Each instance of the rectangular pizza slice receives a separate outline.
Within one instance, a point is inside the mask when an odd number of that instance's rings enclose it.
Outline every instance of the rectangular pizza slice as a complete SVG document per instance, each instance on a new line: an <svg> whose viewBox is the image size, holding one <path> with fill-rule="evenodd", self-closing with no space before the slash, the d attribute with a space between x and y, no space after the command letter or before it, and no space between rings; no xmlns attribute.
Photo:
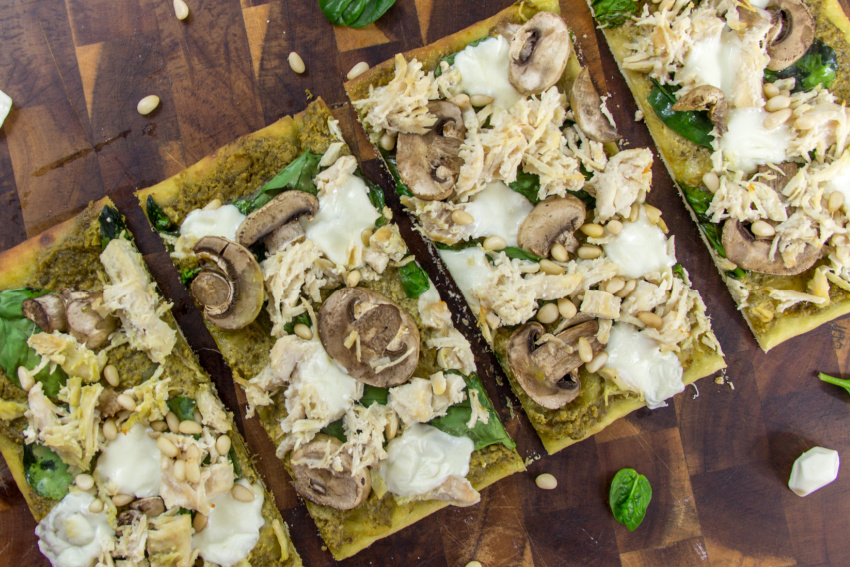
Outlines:
<svg viewBox="0 0 850 567"><path fill-rule="evenodd" d="M420 231L431 240L477 318L479 327L499 358L515 393L550 454L589 436L641 406L658 407L687 384L726 366L701 300L679 263L659 210L645 203L651 182L652 152L643 148L617 151L618 132L587 70L582 69L573 50L569 30L550 2L520 2L491 18L423 48L397 56L345 84L360 120L397 182L401 201L416 219Z"/></svg>
<svg viewBox="0 0 850 567"><path fill-rule="evenodd" d="M319 99L298 116L284 119L236 141L178 175L137 194L152 224L162 235L212 335L247 397L247 416L258 415L332 555L340 560L448 505L472 505L479 501L478 489L525 468L478 378L469 342L453 327L446 303L409 252L380 190L363 176L327 106Z"/></svg>
<svg viewBox="0 0 850 567"><path fill-rule="evenodd" d="M37 522L38 547L54 566L137 565L190 567L200 560L206 565L302 565L274 502L258 475L232 417L220 401L215 388L178 329L167 303L160 297L121 216L107 198L90 205L83 213L0 255L0 409L0 450Z"/></svg>
<svg viewBox="0 0 850 567"><path fill-rule="evenodd" d="M847 145L850 117L844 103L850 93L848 67L850 23L837 0L754 0L746 2L631 1L612 3L596 0L592 4L597 22L605 26L603 31L672 177L676 182L724 280L758 342L764 351L850 311L850 244L847 219L850 208L850 150Z"/></svg>

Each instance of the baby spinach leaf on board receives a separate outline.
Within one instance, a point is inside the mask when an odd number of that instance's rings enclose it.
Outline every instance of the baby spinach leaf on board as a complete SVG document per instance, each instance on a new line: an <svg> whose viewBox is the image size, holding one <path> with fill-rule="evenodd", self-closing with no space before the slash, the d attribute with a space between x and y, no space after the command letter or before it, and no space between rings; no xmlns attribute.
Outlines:
<svg viewBox="0 0 850 567"><path fill-rule="evenodd" d="M665 125L678 134L701 146L711 149L711 143L713 138L710 133L714 127L708 117L708 113L704 111L673 111L672 107L677 100L670 85L662 85L652 78L654 85L648 97L648 102Z"/></svg>
<svg viewBox="0 0 850 567"><path fill-rule="evenodd" d="M170 398L166 403L167 407L176 414L180 421L194 420L194 412L196 405L195 399L181 396Z"/></svg>
<svg viewBox="0 0 850 567"><path fill-rule="evenodd" d="M413 196L413 194L406 186L401 179L398 170L396 158L397 156L380 147L380 152L396 184L396 193L401 196Z"/></svg>
<svg viewBox="0 0 850 567"><path fill-rule="evenodd" d="M32 334L41 332L37 325L23 315L22 304L25 299L35 298L50 293L46 291L37 291L29 289L0 290L0 366L12 382L20 386L17 373L19 365L31 370L41 362L41 358L26 342ZM56 398L60 388L66 383L67 375L58 365L51 373L49 364L35 375L35 380L42 383L45 394L51 398Z"/></svg>
<svg viewBox="0 0 850 567"><path fill-rule="evenodd" d="M634 469L624 468L617 472L612 482L609 495L609 505L617 521L625 525L630 531L634 531L642 522L652 496L652 490L648 480L645 476L638 474Z"/></svg>
<svg viewBox="0 0 850 567"><path fill-rule="evenodd" d="M304 191L316 195L318 191L313 181L314 176L319 173L319 164L322 154L314 154L308 149L288 165L279 173L265 184L250 202L241 198L233 203L243 214L248 214L260 208L281 192L292 189Z"/></svg>
<svg viewBox="0 0 850 567"><path fill-rule="evenodd" d="M102 248L105 249L109 242L116 238L124 237L130 240L130 236L123 218L119 212L115 208L108 206L104 206L98 218L100 228Z"/></svg>
<svg viewBox="0 0 850 567"><path fill-rule="evenodd" d="M594 18L601 27L617 27L621 25L631 16L637 12L637 6L635 0L593 0L591 5Z"/></svg>
<svg viewBox="0 0 850 567"><path fill-rule="evenodd" d="M36 444L23 446L23 463L26 480L40 496L55 500L60 500L68 493L68 489L74 478L68 471L68 465L61 460L59 456L47 447Z"/></svg>
<svg viewBox="0 0 850 567"><path fill-rule="evenodd" d="M401 283L407 296L413 299L416 299L430 288L430 283L427 275L415 260L397 268Z"/></svg>
<svg viewBox="0 0 850 567"><path fill-rule="evenodd" d="M343 424L343 420L341 417L340 419L331 423L320 430L320 432L335 438L344 443L348 440L344 430Z"/></svg>
<svg viewBox="0 0 850 567"><path fill-rule="evenodd" d="M522 171L518 171L516 180L508 185L512 190L526 197L532 203L536 205L541 201L538 198L538 192L540 188L540 180L538 174L528 173Z"/></svg>
<svg viewBox="0 0 850 567"><path fill-rule="evenodd" d="M779 79L796 78L795 86L791 93L811 91L819 84L824 88L829 88L837 78L838 65L836 53L833 48L816 38L806 53L792 65L784 69L777 71L765 70L763 79L767 82L774 82Z"/></svg>
<svg viewBox="0 0 850 567"><path fill-rule="evenodd" d="M162 233L174 236L179 235L178 227L155 201L152 195L149 195L146 202L146 210L148 218L156 231Z"/></svg>
<svg viewBox="0 0 850 567"><path fill-rule="evenodd" d="M821 381L838 386L844 389L850 394L850 379L842 379L831 376L823 373L819 373L818 376Z"/></svg>
<svg viewBox="0 0 850 567"><path fill-rule="evenodd" d="M319 0L319 5L325 17L331 24L355 28L361 28L379 19L388 9L394 5L395 0Z"/></svg>

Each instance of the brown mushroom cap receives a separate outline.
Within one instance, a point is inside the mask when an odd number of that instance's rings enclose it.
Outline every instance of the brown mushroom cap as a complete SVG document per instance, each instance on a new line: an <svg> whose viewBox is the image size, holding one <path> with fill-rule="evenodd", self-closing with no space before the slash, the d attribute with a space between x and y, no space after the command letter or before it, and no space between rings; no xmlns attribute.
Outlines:
<svg viewBox="0 0 850 567"><path fill-rule="evenodd" d="M101 292L74 291L65 289L61 291L65 304L65 310L70 334L89 349L93 349L102 345L108 340L108 336L114 331L118 323L117 319L109 314L102 315L95 307L103 297Z"/></svg>
<svg viewBox="0 0 850 567"><path fill-rule="evenodd" d="M568 27L562 18L549 12L542 11L537 13L513 34L510 43L508 77L510 82L518 92L524 95L539 94L557 83L563 74L570 56L571 46Z"/></svg>
<svg viewBox="0 0 850 567"><path fill-rule="evenodd" d="M51 293L37 298L26 299L22 303L22 309L23 315L35 323L43 332L50 333L57 331L64 332L68 329L64 299L58 294Z"/></svg>
<svg viewBox="0 0 850 567"><path fill-rule="evenodd" d="M548 257L552 246L556 243L564 244L568 250L574 250L577 243L572 235L584 222L586 214L585 204L580 200L570 194L564 197L552 196L537 204L525 218L520 226L518 234L518 242L519 246L541 257Z"/></svg>
<svg viewBox="0 0 850 567"><path fill-rule="evenodd" d="M415 196L425 200L441 200L450 196L453 192L457 176L463 161L457 156L466 132L461 110L457 105L444 101L433 101L428 104L428 111L437 116L437 121L428 133L423 135L404 133L398 134L396 159L399 175L405 184Z"/></svg>
<svg viewBox="0 0 850 567"><path fill-rule="evenodd" d="M806 53L814 40L815 30L815 22L807 6L799 0L774 0L775 16L776 22L770 35L767 50L770 60L766 68L774 71L778 71L786 68L793 64Z"/></svg>
<svg viewBox="0 0 850 567"><path fill-rule="evenodd" d="M232 299L233 288L230 284L225 275L216 271L209 269L200 271L191 284L191 290L193 297L205 307L205 311L214 316L220 315L227 310Z"/></svg>
<svg viewBox="0 0 850 567"><path fill-rule="evenodd" d="M820 255L820 249L808 243L797 259L797 264L791 267L786 267L779 252L771 261L769 256L771 241L756 239L741 223L734 219L728 219L724 225L722 235L722 243L728 260L744 269L760 273L786 276L799 274L809 269L818 259Z"/></svg>
<svg viewBox="0 0 850 567"><path fill-rule="evenodd" d="M557 336L558 341L548 341L540 345L536 344L538 339L545 333L545 328L538 322L527 323L515 331L509 341L507 348L507 359L509 368L524 391L537 403L545 408L554 410L562 407L579 396L581 387L574 373L583 363L577 351L576 343L580 337L586 337L590 342L594 355L602 350L602 346L597 340L598 322L593 320L568 328ZM566 348L562 345L570 345L572 349Z"/></svg>
<svg viewBox="0 0 850 567"><path fill-rule="evenodd" d="M325 349L332 358L346 369L349 375L366 384L378 387L393 387L406 382L416 369L419 359L419 331L413 318L402 308L384 295L372 290L354 287L337 290L324 302L319 313L318 330L321 341ZM376 372L375 367L404 358L400 362ZM359 344L352 336L359 338Z"/></svg>
<svg viewBox="0 0 850 567"><path fill-rule="evenodd" d="M236 241L242 246L247 248L261 239L270 235L280 228L295 222L302 216L311 218L319 211L319 203L317 198L313 195L304 191L296 190L290 190L280 193L262 207L248 215L240 225L236 234ZM303 231L297 230L292 235L297 237L297 233L303 234Z"/></svg>
<svg viewBox="0 0 850 567"><path fill-rule="evenodd" d="M696 110L709 112L709 118L722 136L728 129L728 104L724 92L718 88L710 85L701 85L693 89L683 96L672 106L672 110L677 111L685 111Z"/></svg>
<svg viewBox="0 0 850 567"><path fill-rule="evenodd" d="M342 463L342 472L324 468L310 468L307 463L319 461L329 452L336 452L342 444L338 439L319 433L312 441L293 452L290 460L295 491L302 497L317 504L340 510L347 510L355 508L365 501L371 490L371 478L367 470L352 476L351 471L351 455L344 451L339 453Z"/></svg>
<svg viewBox="0 0 850 567"><path fill-rule="evenodd" d="M612 122L601 111L601 100L593 84L589 71L585 67L574 82L570 90L570 105L574 113L577 125L588 137L595 141L604 143L613 142L621 138Z"/></svg>
<svg viewBox="0 0 850 567"><path fill-rule="evenodd" d="M236 329L243 328L254 320L260 312L264 298L264 289L262 272L253 254L246 248L222 237L214 236L205 236L197 242L193 250L198 257L215 263L219 275L225 278L230 287L228 295L228 302L224 308L219 304L207 306L202 300L220 297L220 291L213 287L215 293L203 294L194 298L204 305L204 316L217 326L226 329ZM213 278L203 275L202 283L211 284ZM211 268L206 267L197 275L199 276ZM195 292L194 284L191 291Z"/></svg>
<svg viewBox="0 0 850 567"><path fill-rule="evenodd" d="M153 518L165 513L165 506L162 498L158 496L148 497L137 500L130 504L130 508L143 513L149 517L147 518Z"/></svg>

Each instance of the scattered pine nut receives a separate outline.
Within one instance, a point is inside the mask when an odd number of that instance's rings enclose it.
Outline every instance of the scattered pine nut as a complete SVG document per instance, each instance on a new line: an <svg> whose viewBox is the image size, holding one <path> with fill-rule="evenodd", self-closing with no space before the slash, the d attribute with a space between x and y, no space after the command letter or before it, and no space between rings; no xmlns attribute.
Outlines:
<svg viewBox="0 0 850 567"><path fill-rule="evenodd" d="M501 237L496 235L491 235L484 239L483 246L485 250L499 251L504 249L507 245L506 241Z"/></svg>
<svg viewBox="0 0 850 567"><path fill-rule="evenodd" d="M581 231L588 236L594 238L601 238L604 234L604 228L600 225L596 223L586 223L580 227Z"/></svg>
<svg viewBox="0 0 850 567"><path fill-rule="evenodd" d="M181 460L177 460L174 464L173 472L175 480L182 482L186 480L186 461Z"/></svg>
<svg viewBox="0 0 850 567"><path fill-rule="evenodd" d="M396 136L386 131L381 137L380 142L380 147L387 151L391 151L395 148L396 142Z"/></svg>
<svg viewBox="0 0 850 567"><path fill-rule="evenodd" d="M189 15L189 8L184 0L174 0L173 5L176 17L182 21L186 19Z"/></svg>
<svg viewBox="0 0 850 567"><path fill-rule="evenodd" d="M232 446L232 442L229 436L225 434L220 436L216 441L215 446L216 450L220 455L224 455L228 454Z"/></svg>
<svg viewBox="0 0 850 567"><path fill-rule="evenodd" d="M156 95L148 95L140 100L137 105L137 110L139 114L143 115L147 115L154 111L160 103L160 98Z"/></svg>
<svg viewBox="0 0 850 567"><path fill-rule="evenodd" d="M593 354L592 347L589 341L586 337L579 337L577 344L579 356L583 363L587 363L593 360Z"/></svg>
<svg viewBox="0 0 850 567"><path fill-rule="evenodd" d="M536 317L539 322L543 324L550 324L557 320L559 316L559 311L557 303L545 303L538 311Z"/></svg>
<svg viewBox="0 0 850 567"><path fill-rule="evenodd" d="M479 94L469 96L470 103L475 107L482 107L492 103L495 99L491 96Z"/></svg>
<svg viewBox="0 0 850 567"><path fill-rule="evenodd" d="M718 176L715 172L711 171L703 174L702 180L707 189L713 194L719 189L720 185L720 181Z"/></svg>
<svg viewBox="0 0 850 567"><path fill-rule="evenodd" d="M778 95L771 98L766 102L764 109L769 112L773 112L790 107L791 101L790 96Z"/></svg>
<svg viewBox="0 0 850 567"><path fill-rule="evenodd" d="M346 285L349 287L356 287L361 280L362 275L359 270L351 270L346 277Z"/></svg>
<svg viewBox="0 0 850 567"><path fill-rule="evenodd" d="M35 383L34 379L27 370L24 366L19 366L17 372L18 379L21 386L27 392L34 387Z"/></svg>
<svg viewBox="0 0 850 567"><path fill-rule="evenodd" d="M545 490L554 490L557 486L557 479L552 475L548 473L544 473L536 477L535 482L538 487Z"/></svg>
<svg viewBox="0 0 850 567"><path fill-rule="evenodd" d="M568 298L560 298L557 303L559 312L564 319L570 319L575 316L577 312L577 308L573 302Z"/></svg>
<svg viewBox="0 0 850 567"><path fill-rule="evenodd" d="M843 194L839 191L834 191L829 195L827 207L830 213L834 213L840 209L845 203L845 198Z"/></svg>
<svg viewBox="0 0 850 567"><path fill-rule="evenodd" d="M125 506L131 503L135 498L133 495L125 494L117 494L111 497L113 503L116 507L120 507Z"/></svg>
<svg viewBox="0 0 850 567"><path fill-rule="evenodd" d="M648 327L656 329L660 329L663 325L663 321L660 316L650 311L643 311L637 314L638 320L640 320Z"/></svg>
<svg viewBox="0 0 850 567"><path fill-rule="evenodd" d="M293 331L295 335L304 340L311 340L313 336L312 330L306 325L302 323L298 323L293 327Z"/></svg>
<svg viewBox="0 0 850 567"><path fill-rule="evenodd" d="M793 114L793 111L789 108L784 108L768 115L768 117L764 119L763 124L764 128L768 130L772 130L787 122Z"/></svg>
<svg viewBox="0 0 850 567"><path fill-rule="evenodd" d="M166 420L167 426L170 432L175 433L179 433L179 426L180 420L174 412L169 411L166 416Z"/></svg>
<svg viewBox="0 0 850 567"><path fill-rule="evenodd" d="M543 259L539 262L540 270L549 275L561 275L565 273L565 269L554 262L547 259Z"/></svg>
<svg viewBox="0 0 850 567"><path fill-rule="evenodd" d="M105 438L109 441L115 440L117 438L118 432L117 426L114 420L108 419L103 423L102 430Z"/></svg>
<svg viewBox="0 0 850 567"><path fill-rule="evenodd" d="M623 225L621 221L615 220L610 220L606 226L606 230L611 234L615 236L619 235L623 229Z"/></svg>
<svg viewBox="0 0 850 567"><path fill-rule="evenodd" d="M194 435L202 433L203 429L201 424L196 421L192 420L185 420L180 422L178 429L179 432L188 435Z"/></svg>
<svg viewBox="0 0 850 567"><path fill-rule="evenodd" d="M75 478L75 483L77 487L84 491L90 490L94 485L94 480L92 476L86 473L80 473Z"/></svg>
<svg viewBox="0 0 850 567"><path fill-rule="evenodd" d="M774 227L769 223L763 220L758 220L753 222L750 228L754 235L765 238L774 236L776 231ZM836 192L835 194L841 195L841 193Z"/></svg>
<svg viewBox="0 0 850 567"><path fill-rule="evenodd" d="M568 258L568 252L564 245L560 243L555 243L550 250L550 254L555 261L560 262L567 262Z"/></svg>
<svg viewBox="0 0 850 567"><path fill-rule="evenodd" d="M90 504L88 508L91 513L96 514L102 512L104 508L104 504L102 500L98 499L94 499Z"/></svg>
<svg viewBox="0 0 850 567"><path fill-rule="evenodd" d="M297 53L293 51L288 56L288 62L291 68L294 72L298 74L302 74L306 71L306 67L303 60Z"/></svg>
<svg viewBox="0 0 850 567"><path fill-rule="evenodd" d="M252 502L255 497L254 493L248 488L243 485L239 484L234 484L231 490L231 494L234 499L241 502Z"/></svg>
<svg viewBox="0 0 850 567"><path fill-rule="evenodd" d="M364 61L355 64L347 74L347 79L351 80L357 77L366 72L369 68L369 64Z"/></svg>
<svg viewBox="0 0 850 567"><path fill-rule="evenodd" d="M467 225L472 224L475 220L473 216L467 212L461 209L457 209L452 212L451 216L452 220L455 224L462 225Z"/></svg>
<svg viewBox="0 0 850 567"><path fill-rule="evenodd" d="M196 459L190 459L185 462L185 470L186 480L194 484L199 483L201 479L200 467Z"/></svg>
<svg viewBox="0 0 850 567"><path fill-rule="evenodd" d="M136 410L136 403L134 399L130 396L125 394L118 395L116 400L118 404L126 410L132 412Z"/></svg>
<svg viewBox="0 0 850 567"><path fill-rule="evenodd" d="M581 259L594 259L599 258L602 254L602 249L596 246L588 245L583 245L585 246L580 246L577 252L577 256Z"/></svg>
<svg viewBox="0 0 850 567"><path fill-rule="evenodd" d="M161 437L156 440L156 444L162 454L170 458L175 458L179 454L179 450L177 448L170 440L165 437Z"/></svg>
<svg viewBox="0 0 850 567"><path fill-rule="evenodd" d="M601 351L589 362L585 364L585 369L589 372L594 373L599 371L608 361L609 355L606 351Z"/></svg>
<svg viewBox="0 0 850 567"><path fill-rule="evenodd" d="M208 521L208 517L200 513L196 513L193 522L193 527L196 534L202 532L206 528Z"/></svg>
<svg viewBox="0 0 850 567"><path fill-rule="evenodd" d="M612 278L606 282L604 289L607 293L615 294L620 291L625 287L626 283L625 279L621 277L617 276Z"/></svg>

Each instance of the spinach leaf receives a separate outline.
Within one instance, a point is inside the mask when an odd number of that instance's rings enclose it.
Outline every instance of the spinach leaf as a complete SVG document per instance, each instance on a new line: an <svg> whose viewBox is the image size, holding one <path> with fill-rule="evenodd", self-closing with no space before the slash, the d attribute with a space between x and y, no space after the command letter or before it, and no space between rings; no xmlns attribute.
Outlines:
<svg viewBox="0 0 850 567"><path fill-rule="evenodd" d="M288 334L293 334L295 325L299 324L303 324L308 327L312 327L312 321L308 313L305 312L300 314L295 317L289 322L284 325L284 331Z"/></svg>
<svg viewBox="0 0 850 567"><path fill-rule="evenodd" d="M844 389L850 394L850 379L842 379L831 376L823 373L818 374L819 379L827 383L835 385L840 387Z"/></svg>
<svg viewBox="0 0 850 567"><path fill-rule="evenodd" d="M50 292L27 289L0 290L0 366L11 381L20 387L17 371L21 365L32 371L41 361L41 357L26 343L29 337L40 330L34 323L23 315L22 304L24 300L41 296ZM56 398L60 389L66 383L67 375L58 365L51 373L49 365L35 375L35 380L42 383L45 394L51 398Z"/></svg>
<svg viewBox="0 0 850 567"><path fill-rule="evenodd" d="M68 489L74 478L68 471L68 465L61 460L59 456L47 447L36 444L23 446L23 462L26 480L40 496L55 500L60 500L68 493Z"/></svg>
<svg viewBox="0 0 850 567"><path fill-rule="evenodd" d="M476 246L484 242L484 238L482 237L477 238L465 241L461 241L456 244L450 245L435 241L433 243L435 247L439 250L443 250L458 251L468 248Z"/></svg>
<svg viewBox="0 0 850 567"><path fill-rule="evenodd" d="M635 0L593 0L591 5L594 17L601 27L617 27L621 25L631 16L637 12L637 6Z"/></svg>
<svg viewBox="0 0 850 567"><path fill-rule="evenodd" d="M517 247L509 246L500 251L503 252L510 258L517 259L526 260L534 262L539 262L543 259L536 255L521 248Z"/></svg>
<svg viewBox="0 0 850 567"><path fill-rule="evenodd" d="M364 393L358 402L365 407L369 407L376 402L382 405L386 405L388 401L388 389L366 385L364 387Z"/></svg>
<svg viewBox="0 0 850 567"><path fill-rule="evenodd" d="M714 195L708 191L679 182L685 196L686 200L697 216L700 222L710 223L711 221L707 215L707 211L713 199Z"/></svg>
<svg viewBox="0 0 850 567"><path fill-rule="evenodd" d="M192 282L202 269L200 266L197 266L193 268L185 268L180 272L179 277L181 282L184 286L188 286Z"/></svg>
<svg viewBox="0 0 850 567"><path fill-rule="evenodd" d="M398 268L398 272L400 280L406 294L409 298L416 299L430 288L430 283L427 275L416 261L412 261Z"/></svg>
<svg viewBox="0 0 850 567"><path fill-rule="evenodd" d="M336 421L331 423L320 430L320 432L335 438L344 443L348 440L344 430L343 423L343 419L341 418Z"/></svg>
<svg viewBox="0 0 850 567"><path fill-rule="evenodd" d="M667 85L663 86L652 78L654 85L648 97L648 102L662 121L673 131L698 145L711 149L712 136L708 133L712 132L713 126L706 111L675 111L671 109L677 100L673 93L674 91Z"/></svg>
<svg viewBox="0 0 850 567"><path fill-rule="evenodd" d="M780 79L795 78L795 86L792 92L806 92L812 90L819 84L828 89L837 78L838 65L836 53L833 48L816 38L806 53L792 65L779 71L764 70L764 81L773 82Z"/></svg>
<svg viewBox="0 0 850 567"><path fill-rule="evenodd" d="M241 466L238 459L235 448L231 443L231 447L228 453L228 458L232 465L236 479L241 478L242 474Z"/></svg>
<svg viewBox="0 0 850 567"><path fill-rule="evenodd" d="M252 212L252 204L250 199L240 198L230 203L235 206L242 214L246 216Z"/></svg>
<svg viewBox="0 0 850 567"><path fill-rule="evenodd" d="M616 520L625 525L631 531L635 530L643 520L652 496L652 490L648 480L645 476L638 474L634 469L624 468L617 472L612 482L609 495L609 504Z"/></svg>
<svg viewBox="0 0 850 567"><path fill-rule="evenodd" d="M319 0L319 5L326 18L331 24L355 28L361 28L377 20L394 4L396 0Z"/></svg>
<svg viewBox="0 0 850 567"><path fill-rule="evenodd" d="M388 169L396 183L396 194L403 196L413 196L413 194L406 186L403 182L398 171L397 163L395 154L392 154L380 147L380 152Z"/></svg>
<svg viewBox="0 0 850 567"><path fill-rule="evenodd" d="M358 170L356 174L367 186L369 200L375 209L380 213L380 217L376 220L375 225L377 227L383 227L387 222L387 220L383 213L383 210L386 204L384 194L382 189L368 179Z"/></svg>
<svg viewBox="0 0 850 567"><path fill-rule="evenodd" d="M478 420L472 429L468 428L466 424L469 420L472 413L470 400L468 395L465 401L449 407L446 415L432 420L428 423L444 432L457 437L465 436L470 438L475 444L475 451L491 445L501 443L510 449L515 448L515 443L507 433L484 390L482 383L476 373L465 376L468 392L475 388L479 393L478 398L480 402L488 411L490 416L487 425ZM459 372L450 370L450 373L460 374Z"/></svg>
<svg viewBox="0 0 850 567"><path fill-rule="evenodd" d="M517 177L515 181L507 184L512 190L526 197L531 203L537 205L540 201L538 198L538 192L540 188L540 182L538 174L527 173L521 170L517 172Z"/></svg>
<svg viewBox="0 0 850 567"><path fill-rule="evenodd" d="M129 239L130 236L123 218L119 212L115 208L108 206L104 206L98 219L100 228L102 249L105 248L112 239L124 237Z"/></svg>
<svg viewBox="0 0 850 567"><path fill-rule="evenodd" d="M446 61L449 65L453 65L457 54L461 52L459 51L446 56L438 62L434 71L434 78L438 77L442 74L441 65L442 61ZM466 47L472 47L477 45L490 38L490 36L485 36L469 43Z"/></svg>
<svg viewBox="0 0 850 567"><path fill-rule="evenodd" d="M672 268L673 273L680 279L683 280L686 280L685 273L683 266L680 263L676 263Z"/></svg>
<svg viewBox="0 0 850 567"><path fill-rule="evenodd" d="M571 192L569 193L580 199L584 203L587 210L591 211L596 208L596 198L584 190L582 189L580 190Z"/></svg>
<svg viewBox="0 0 850 567"><path fill-rule="evenodd" d="M721 257L726 258L725 250L721 240L720 227L716 224L706 222L702 222L698 224L712 247ZM742 278L748 271L736 266L736 269L725 272L727 276L736 279Z"/></svg>
<svg viewBox="0 0 850 567"><path fill-rule="evenodd" d="M194 412L196 405L195 399L181 396L170 398L166 403L167 407L173 412L175 413L180 421L194 420Z"/></svg>
<svg viewBox="0 0 850 567"><path fill-rule="evenodd" d="M314 176L319 172L319 164L323 155L313 153L308 149L288 165L279 173L264 185L253 199L249 201L241 198L233 203L243 214L248 214L260 208L281 192L292 189L304 191L316 195L318 191L313 181Z"/></svg>
<svg viewBox="0 0 850 567"><path fill-rule="evenodd" d="M156 231L162 233L174 236L179 235L179 230L175 223L167 216L163 210L155 201L152 195L149 195L146 202L146 210L148 218Z"/></svg>

